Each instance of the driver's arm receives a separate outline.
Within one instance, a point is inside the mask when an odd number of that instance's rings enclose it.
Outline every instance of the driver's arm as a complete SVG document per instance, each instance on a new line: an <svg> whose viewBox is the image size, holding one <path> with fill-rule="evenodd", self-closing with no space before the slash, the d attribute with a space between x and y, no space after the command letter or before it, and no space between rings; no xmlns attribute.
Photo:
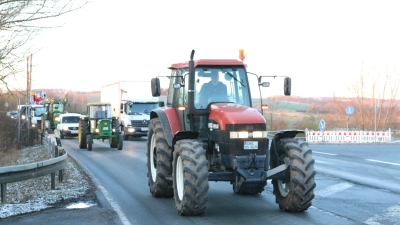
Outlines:
<svg viewBox="0 0 400 225"><path fill-rule="evenodd" d="M207 87L207 83L203 84L200 90L199 95L199 101L200 105L203 105L207 103L206 97L208 93Z"/></svg>

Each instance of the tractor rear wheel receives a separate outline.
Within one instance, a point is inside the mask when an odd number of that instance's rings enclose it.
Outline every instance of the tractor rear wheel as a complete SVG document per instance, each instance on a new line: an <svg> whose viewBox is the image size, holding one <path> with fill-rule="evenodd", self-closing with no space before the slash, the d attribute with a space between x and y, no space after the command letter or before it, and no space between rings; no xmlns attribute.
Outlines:
<svg viewBox="0 0 400 225"><path fill-rule="evenodd" d="M312 152L307 143L294 138L283 138L277 144L277 151L279 158L279 162L271 161L271 165L273 168L282 164L288 161L290 162L290 179L286 184L281 180L272 180L273 188L273 192L276 198L276 202L281 210L297 212L307 210L312 205L311 202L314 197L314 189L316 186L314 178L316 174L314 170L314 165L315 161L312 157Z"/></svg>
<svg viewBox="0 0 400 225"><path fill-rule="evenodd" d="M86 121L81 120L79 121L78 134L78 140L79 148L82 149L87 148L86 143L88 131L88 122Z"/></svg>
<svg viewBox="0 0 400 225"><path fill-rule="evenodd" d="M92 151L93 138L92 135L87 135L87 149L88 151Z"/></svg>
<svg viewBox="0 0 400 225"><path fill-rule="evenodd" d="M155 118L150 121L148 136L147 147L147 160L148 174L147 172L148 180L148 184L150 188L150 193L155 197L171 197L173 193L171 175L172 171L171 166L171 153L172 151L166 140L164 132L159 118Z"/></svg>
<svg viewBox="0 0 400 225"><path fill-rule="evenodd" d="M118 150L122 150L123 146L123 136L124 135L120 134L118 136L118 144L117 148Z"/></svg>
<svg viewBox="0 0 400 225"><path fill-rule="evenodd" d="M173 155L173 184L175 204L179 215L188 216L202 214L205 212L208 199L208 191L209 187L208 178L208 162L206 158L206 152L203 146L203 142L200 140L179 140L175 145L175 149Z"/></svg>

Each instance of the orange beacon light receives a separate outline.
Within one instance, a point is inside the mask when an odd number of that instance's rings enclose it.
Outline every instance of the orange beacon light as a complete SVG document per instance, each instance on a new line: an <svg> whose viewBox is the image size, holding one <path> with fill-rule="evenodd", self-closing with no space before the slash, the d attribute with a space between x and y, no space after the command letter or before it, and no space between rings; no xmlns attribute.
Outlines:
<svg viewBox="0 0 400 225"><path fill-rule="evenodd" d="M244 52L244 49L240 49L239 52L239 57L243 62L245 58Z"/></svg>

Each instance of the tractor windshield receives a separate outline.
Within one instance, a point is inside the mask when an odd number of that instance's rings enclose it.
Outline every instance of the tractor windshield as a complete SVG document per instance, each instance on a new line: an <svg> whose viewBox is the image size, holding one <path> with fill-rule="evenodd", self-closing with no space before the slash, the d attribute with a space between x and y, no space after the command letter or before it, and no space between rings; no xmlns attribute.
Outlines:
<svg viewBox="0 0 400 225"><path fill-rule="evenodd" d="M89 110L90 118L97 119L111 119L112 117L111 105L91 105L90 107L89 105Z"/></svg>
<svg viewBox="0 0 400 225"><path fill-rule="evenodd" d="M250 95L250 90L249 89L245 71L243 67L229 66L222 66L212 67L209 66L205 67L196 67L195 74L195 107L201 109L205 109L210 102L230 102L247 106L251 106Z"/></svg>
<svg viewBox="0 0 400 225"><path fill-rule="evenodd" d="M56 113L62 113L64 110L64 105L62 104L53 104L53 105L52 109L53 107L53 112Z"/></svg>

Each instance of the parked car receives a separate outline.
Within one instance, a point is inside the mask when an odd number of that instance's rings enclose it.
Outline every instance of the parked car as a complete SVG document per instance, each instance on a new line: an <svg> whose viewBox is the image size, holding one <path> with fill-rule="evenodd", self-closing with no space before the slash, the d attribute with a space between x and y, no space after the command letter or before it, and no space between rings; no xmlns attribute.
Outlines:
<svg viewBox="0 0 400 225"><path fill-rule="evenodd" d="M17 112L16 110L11 110L13 111L8 111L6 115L11 118L14 119L16 119L18 117Z"/></svg>
<svg viewBox="0 0 400 225"><path fill-rule="evenodd" d="M74 113L67 113L65 114L61 114L59 118L59 121L56 128L60 133L60 138L63 139L64 139L65 136L74 137L74 136L78 136L78 130L79 122L81 115L82 114Z"/></svg>

